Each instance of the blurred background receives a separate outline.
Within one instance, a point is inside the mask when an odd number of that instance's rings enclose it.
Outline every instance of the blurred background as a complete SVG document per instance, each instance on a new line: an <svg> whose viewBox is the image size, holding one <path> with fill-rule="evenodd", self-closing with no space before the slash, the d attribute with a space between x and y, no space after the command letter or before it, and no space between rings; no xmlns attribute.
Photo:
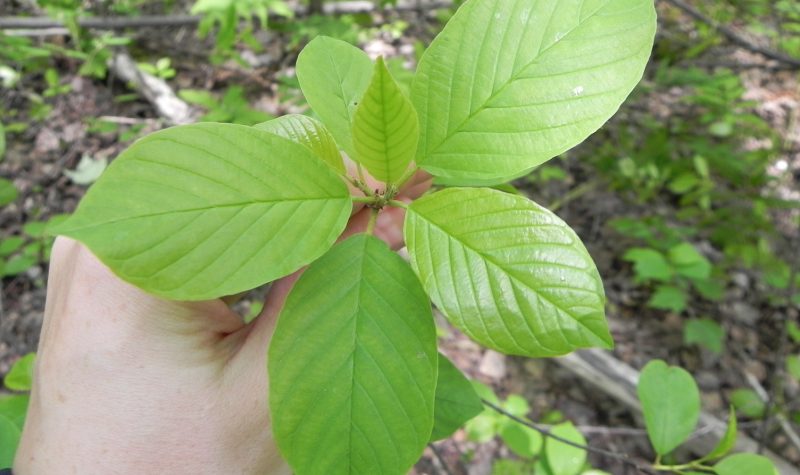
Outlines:
<svg viewBox="0 0 800 475"><path fill-rule="evenodd" d="M793 0L658 0L659 28L650 65L638 88L609 123L578 147L538 168L508 188L552 209L577 231L601 270L608 299L607 312L617 348L610 352L589 351L551 361L508 357L482 349L439 318L440 347L471 378L484 384L482 392L512 413L554 428L568 421L580 431L577 441L643 461L654 459L634 397L637 370L656 357L689 370L700 388L705 414L694 437L701 446L733 404L739 419L740 439L773 458L785 475L800 466L800 261L800 2ZM0 467L24 418L29 369L37 343L44 306L50 244L45 227L74 210L80 198L117 154L139 137L172 124L212 121L250 125L289 113L309 113L293 71L297 53L315 35L329 35L360 46L373 57L384 55L397 82L408 88L419 56L459 5L452 1L213 0L0 0L0 376L7 375L0 393ZM616 457L591 452L581 464L541 467L541 441L527 431L508 429L509 422L488 411L451 437L430 447L415 469L417 474L530 474L577 475L595 467L609 473L638 473ZM238 305L245 319L257 314L260 304L255 294Z"/></svg>

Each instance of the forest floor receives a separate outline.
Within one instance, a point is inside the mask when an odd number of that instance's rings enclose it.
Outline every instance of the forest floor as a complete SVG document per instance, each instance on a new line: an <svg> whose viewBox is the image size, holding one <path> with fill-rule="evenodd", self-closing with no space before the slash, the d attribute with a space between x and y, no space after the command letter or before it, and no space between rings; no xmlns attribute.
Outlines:
<svg viewBox="0 0 800 475"><path fill-rule="evenodd" d="M608 226L611 219L657 213L673 217L679 210L678 204L667 198L645 206L597 176L595 169L582 161L604 137L599 134L555 162L566 172L566 179L543 184L524 179L515 182L519 190L544 206L559 202L557 214L577 231L597 264L608 296L608 317L616 345L613 353L619 360L637 368L658 357L692 372L701 388L703 408L725 420L731 390L758 384L770 392L775 382L775 342L783 338L785 320L798 321L798 307L768 305L758 275L743 269L730 276L722 299L716 303L693 301L684 314L654 309L646 305L648 293L633 282L631 266L620 258L632 244ZM117 96L130 93L125 83L111 76L102 81L77 75L78 61L62 57L56 62L61 84L70 86L68 92L45 100L53 108L43 120L31 120L24 130L8 134L6 156L0 163L0 176L12 179L19 192L18 200L0 209L0 240L23 234L23 225L73 211L87 187L75 183L64 171L75 169L83 156L111 160L134 139L166 125L152 105L141 97L120 103ZM653 459L640 416L551 361L509 357L482 348L442 321L449 334L442 339L442 349L469 376L492 385L499 395L522 394L531 404L531 418L536 421L557 410L584 430L591 445L626 454L644 462ZM190 28L174 29L141 29L134 34L135 54L157 56L159 51L169 51L178 74L167 82L176 90L191 88L220 92L233 85L243 86L250 107L274 116L303 109L290 86L298 48L289 34L259 33L267 48L246 67L230 61L217 66L205 63L211 42L185 41L195 35ZM800 190L800 132L794 119L800 110L800 90L795 72L745 66L762 59L742 50L722 46L709 56L724 57L740 74L754 112L768 121L784 142L781 154L774 156L786 196ZM3 279L0 306L0 376L21 356L36 350L45 302L47 263L40 261L23 272ZM468 440L463 431L436 446L454 474L489 474L493 460L513 456L498 442L479 444ZM413 56L415 40L429 41L433 32L411 14L404 19L411 25L400 38L386 31L373 31L364 45L371 54ZM726 329L726 351L719 355L683 343L683 324L686 316L709 315ZM625 127L642 109L666 116L685 113L675 102L681 91L677 88L659 96L641 93L628 102L606 128ZM745 419L742 429L791 462L800 466L800 451L775 424L762 436L762 423ZM19 111L15 121L24 121L30 112L30 91L42 91L46 86L42 77L34 77L12 89L0 89L0 108ZM590 454L594 465L611 473L633 473L618 460ZM800 409L800 386L788 378L783 384L788 408ZM441 462L429 452L416 468L417 473L442 473ZM595 184L563 203L570 190L589 182ZM796 228L785 227L785 239L796 243ZM794 259L797 247L782 250L785 259ZM118 125L107 129L97 126L97 119ZM716 252L708 246L709 259ZM57 36L46 41L63 41Z"/></svg>

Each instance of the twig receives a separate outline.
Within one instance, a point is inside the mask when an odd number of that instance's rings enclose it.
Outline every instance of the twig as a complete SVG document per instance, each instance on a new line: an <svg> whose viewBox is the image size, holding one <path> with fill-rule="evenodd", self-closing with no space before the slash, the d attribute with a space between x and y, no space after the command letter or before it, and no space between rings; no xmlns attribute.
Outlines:
<svg viewBox="0 0 800 475"><path fill-rule="evenodd" d="M544 436L573 447L616 459L642 472L652 473L656 473L652 468L644 466L631 459L628 455L577 443L553 434L550 430L544 428L532 422L514 415L506 411L502 408L485 399L481 399L484 405L505 416L538 432Z"/></svg>
<svg viewBox="0 0 800 475"><path fill-rule="evenodd" d="M599 178L594 180L588 181L571 190L560 198L551 203L548 207L552 212L556 212L561 207L595 189L600 183Z"/></svg>
<svg viewBox="0 0 800 475"><path fill-rule="evenodd" d="M800 59L788 55L774 50L756 45L731 28L708 17L691 5L681 0L660 0L667 2L695 19L711 26L731 42L741 47L770 59L791 65L794 68L800 68Z"/></svg>
<svg viewBox="0 0 800 475"><path fill-rule="evenodd" d="M428 445L430 449L431 449L446 475L454 475L450 469L444 458L438 448L433 443L429 443Z"/></svg>

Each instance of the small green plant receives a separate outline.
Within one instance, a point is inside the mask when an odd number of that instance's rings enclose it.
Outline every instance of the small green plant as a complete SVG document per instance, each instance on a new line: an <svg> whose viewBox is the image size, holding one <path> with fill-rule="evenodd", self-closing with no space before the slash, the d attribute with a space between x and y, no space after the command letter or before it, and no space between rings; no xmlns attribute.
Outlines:
<svg viewBox="0 0 800 475"><path fill-rule="evenodd" d="M769 459L760 455L745 453L728 455L735 445L737 434L737 420L733 407L729 412L727 429L715 448L702 457L687 463L667 463L663 460L688 439L695 429L700 415L700 394L696 383L690 374L679 367L671 366L660 360L653 360L643 368L637 388L638 396L642 404L648 436L657 456L652 468L680 474L714 473L720 475L777 475L777 470Z"/></svg>
<svg viewBox="0 0 800 475"><path fill-rule="evenodd" d="M176 75L176 71L172 66L171 58L164 57L157 60L154 64L146 63L138 63L138 66L142 71L162 79L168 79L172 78Z"/></svg>
<svg viewBox="0 0 800 475"><path fill-rule="evenodd" d="M208 91L192 89L184 89L179 92L179 96L188 102L204 107L208 112L199 120L211 122L220 122L247 125L253 125L273 118L268 114L251 108L244 94L243 88L239 86L232 86L226 90L221 99L218 99Z"/></svg>
<svg viewBox="0 0 800 475"><path fill-rule="evenodd" d="M431 301L462 331L482 345L505 353L537 357L557 356L585 347L613 346L604 313L605 298L598 270L575 232L553 213L524 197L474 185L498 185L524 174L584 140L612 116L641 77L651 49L656 25L652 0L585 2L509 0L470 0L462 5L420 60L408 98L404 95L380 57L374 64L364 52L346 43L326 37L315 38L299 55L296 72L305 97L320 120L290 115L251 127L233 124L205 123L175 127L145 136L120 155L86 194L73 217L52 231L82 241L121 278L161 297L190 300L216 298L248 290L307 267L286 299L269 349L270 407L275 441L296 474L404 473L418 458L433 434L448 432L437 425L448 398L436 398L444 359L437 351ZM405 209L404 235L410 263L372 235L378 214L387 206ZM430 193L409 204L399 200L402 188L420 168L453 186ZM336 244L356 204L370 208L372 217L365 231ZM340 150L359 164L354 177L347 174ZM472 417L469 410L447 418L448 428ZM382 184L366 186L365 171ZM361 191L352 196L348 184Z"/></svg>
<svg viewBox="0 0 800 475"><path fill-rule="evenodd" d="M17 360L3 380L5 388L18 394L4 395L0 393L0 466L8 468L12 465L23 427L29 402L29 397L27 393L31 390L33 377L33 369L35 361L35 353L30 353Z"/></svg>

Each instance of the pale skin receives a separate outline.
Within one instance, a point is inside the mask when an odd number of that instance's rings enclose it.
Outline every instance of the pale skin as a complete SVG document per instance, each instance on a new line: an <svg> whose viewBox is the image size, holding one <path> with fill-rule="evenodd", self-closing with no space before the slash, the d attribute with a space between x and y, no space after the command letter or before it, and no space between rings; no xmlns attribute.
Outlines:
<svg viewBox="0 0 800 475"><path fill-rule="evenodd" d="M118 278L80 243L63 237L56 240L51 259L46 307L28 416L14 466L15 475L72 474L283 474L292 473L281 457L273 439L268 409L267 350L282 304L300 272L273 283L260 316L247 326L222 299L198 302L168 301L144 292ZM395 248L402 246L402 208L385 208L378 217L375 234ZM416 174L397 199L409 201L430 187L429 175ZM356 207L343 237L365 230L371 209Z"/></svg>

